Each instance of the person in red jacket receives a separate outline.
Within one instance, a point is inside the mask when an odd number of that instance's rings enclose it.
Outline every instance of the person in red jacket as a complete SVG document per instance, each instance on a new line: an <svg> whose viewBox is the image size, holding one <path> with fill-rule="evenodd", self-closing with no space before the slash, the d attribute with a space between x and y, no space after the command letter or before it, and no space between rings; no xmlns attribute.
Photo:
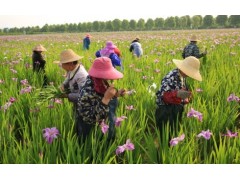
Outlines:
<svg viewBox="0 0 240 180"><path fill-rule="evenodd" d="M189 56L183 60L179 60L173 59L173 63L178 67L170 71L162 80L160 89L156 92L156 100L157 108L155 114L156 124L160 131L164 128L164 127L168 122L171 131L177 131L178 129L179 122L181 122L182 116L184 109L184 105L189 103L192 95L191 91L190 91L186 82L186 78L189 77L199 81L203 81L201 75L199 71L200 65L200 60L192 56Z"/></svg>

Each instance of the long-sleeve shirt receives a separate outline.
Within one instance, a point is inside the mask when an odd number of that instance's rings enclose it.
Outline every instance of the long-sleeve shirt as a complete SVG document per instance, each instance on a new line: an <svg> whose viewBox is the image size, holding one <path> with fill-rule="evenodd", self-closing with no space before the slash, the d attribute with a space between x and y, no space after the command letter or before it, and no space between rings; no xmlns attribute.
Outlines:
<svg viewBox="0 0 240 180"><path fill-rule="evenodd" d="M162 79L162 80L160 89L157 91L156 96L156 103L158 106L170 104L179 104L183 103L182 99L178 97L177 96L177 91L184 88L188 90L185 78L183 78L180 74L179 69L175 69L171 71Z"/></svg>
<svg viewBox="0 0 240 180"><path fill-rule="evenodd" d="M143 55L143 51L140 43L138 42L133 42L132 44L131 42L130 49L129 50L138 57L142 56Z"/></svg>
<svg viewBox="0 0 240 180"><path fill-rule="evenodd" d="M197 58L199 58L203 57L203 53L200 54L199 49L197 45L194 43L192 42L186 46L183 51L182 56L185 60L186 57L193 56Z"/></svg>
<svg viewBox="0 0 240 180"><path fill-rule="evenodd" d="M33 51L32 57L33 69L34 72L41 72L39 71L45 72L45 66L46 62L43 58L42 54L39 52Z"/></svg>
<svg viewBox="0 0 240 180"><path fill-rule="evenodd" d="M63 83L64 89L69 91L68 96L69 101L74 102L72 103L77 103L77 101L80 91L86 80L86 78L88 75L87 71L86 70L83 65L78 65L73 71L69 71L67 74L67 76Z"/></svg>
<svg viewBox="0 0 240 180"><path fill-rule="evenodd" d="M87 76L86 82L84 86L82 87L78 101L77 105L78 107L77 109L78 113L78 117L76 118L81 118L82 120L88 124L94 124L104 119L107 119L109 110L109 106L102 103L102 98L105 96L102 94L97 93L94 89L94 85L93 81L90 76Z"/></svg>
<svg viewBox="0 0 240 180"><path fill-rule="evenodd" d="M83 40L83 48L89 50L89 47L91 42L89 37L85 37Z"/></svg>
<svg viewBox="0 0 240 180"><path fill-rule="evenodd" d="M111 53L109 56L110 60L111 59L113 67L120 66L122 65L121 60L116 53ZM95 55L97 57L101 57L101 55L100 50L96 52Z"/></svg>

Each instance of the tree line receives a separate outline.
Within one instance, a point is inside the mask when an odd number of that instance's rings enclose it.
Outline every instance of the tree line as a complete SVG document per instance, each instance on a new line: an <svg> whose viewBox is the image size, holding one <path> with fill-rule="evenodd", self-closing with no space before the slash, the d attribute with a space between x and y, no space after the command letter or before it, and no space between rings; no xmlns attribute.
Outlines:
<svg viewBox="0 0 240 180"><path fill-rule="evenodd" d="M125 20L127 19L122 20L116 19L103 22L104 21L98 21L78 23L55 24L51 25L47 24L40 28L39 26L30 27L26 27L16 28L18 27L0 29L0 34L30 34L54 32L59 33L70 32L68 33L87 32L100 32L123 31L141 31L164 30L169 30L192 29L202 29L225 28L240 28L240 15L219 15L215 17L211 15L207 15L203 17L200 15L195 15L191 17L188 15L179 17L175 16L167 17L166 19L159 17L161 18L152 19L150 18L145 21L142 17L138 20Z"/></svg>

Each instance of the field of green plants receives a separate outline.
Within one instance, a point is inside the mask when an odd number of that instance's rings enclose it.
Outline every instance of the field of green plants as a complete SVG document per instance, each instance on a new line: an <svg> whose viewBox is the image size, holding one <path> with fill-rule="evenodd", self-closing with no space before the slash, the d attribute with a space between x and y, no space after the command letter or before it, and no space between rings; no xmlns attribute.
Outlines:
<svg viewBox="0 0 240 180"><path fill-rule="evenodd" d="M80 164L84 163L107 164L240 164L240 146L238 113L239 107L239 86L240 78L239 74L240 60L240 29L230 29L226 30L208 30L174 31L131 32L92 33L90 51L82 51L82 40L85 34L56 34L34 35L0 36L0 135L0 164ZM38 89L42 87L42 78L32 73L32 48L41 43L47 50L45 54L47 76L51 84L58 88L63 81L65 72L52 62L59 59L61 51L69 48L74 50L78 55L84 56L82 63L88 71L95 57L95 52L104 46L105 42L112 40L122 52L124 78L115 82L116 88L124 88L133 93L120 98L117 113L117 117L126 116L120 126L116 126L116 140L111 144L107 144L107 134L103 135L101 128L98 124L85 144L79 144L74 129L74 119L72 113L72 104L66 99L59 101L50 100L44 104L38 105L35 96ZM172 138L177 138L184 134L185 138L174 146L169 146L169 142L164 135L169 132L161 132L156 128L154 115L156 107L155 100L155 93L160 86L161 80L166 73L175 68L172 59L181 59L182 50L188 42L188 38L195 33L201 41L198 45L201 51L208 49L207 62L201 66L202 82L193 81L189 77L188 82L192 86L193 98L192 102L186 106L180 132L172 133ZM140 39L145 55L139 59L133 57L129 50L130 42L138 36ZM44 129L56 127L60 134L49 144L44 137ZM115 150L131 141L134 148L118 155ZM202 114L202 122L196 116L188 117L191 108ZM209 137L205 138L197 135L208 131Z"/></svg>

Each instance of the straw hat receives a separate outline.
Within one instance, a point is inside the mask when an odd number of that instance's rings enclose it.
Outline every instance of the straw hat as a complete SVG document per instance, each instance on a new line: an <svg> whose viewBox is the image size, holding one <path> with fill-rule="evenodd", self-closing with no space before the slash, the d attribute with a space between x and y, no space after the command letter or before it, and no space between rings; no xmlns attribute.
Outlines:
<svg viewBox="0 0 240 180"><path fill-rule="evenodd" d="M196 35L192 35L190 39L190 41L196 41L194 42L200 41L197 37Z"/></svg>
<svg viewBox="0 0 240 180"><path fill-rule="evenodd" d="M40 44L38 45L32 49L34 50L32 51L40 51L38 52L48 51Z"/></svg>
<svg viewBox="0 0 240 180"><path fill-rule="evenodd" d="M55 61L53 62L57 64L60 63L62 64L70 62L77 61L83 58L83 56L80 56L75 53L72 49L68 49L63 51L62 51L60 55L60 61Z"/></svg>
<svg viewBox="0 0 240 180"><path fill-rule="evenodd" d="M90 76L97 78L109 80L119 79L123 77L123 74L113 67L111 60L107 57L100 57L95 59L88 73L89 73Z"/></svg>
<svg viewBox="0 0 240 180"><path fill-rule="evenodd" d="M183 60L179 60L173 59L173 63L184 73L188 76L196 80L201 81L202 81L202 79L201 75L199 71L200 65L200 61L196 58L192 56L190 56L188 57Z"/></svg>

